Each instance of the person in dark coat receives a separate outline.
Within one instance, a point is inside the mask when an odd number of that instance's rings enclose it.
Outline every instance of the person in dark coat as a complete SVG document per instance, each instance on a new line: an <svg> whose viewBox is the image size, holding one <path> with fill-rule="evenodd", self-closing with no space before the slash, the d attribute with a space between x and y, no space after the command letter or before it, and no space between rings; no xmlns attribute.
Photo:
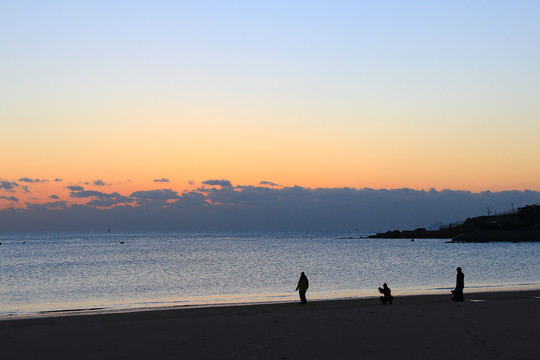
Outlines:
<svg viewBox="0 0 540 360"><path fill-rule="evenodd" d="M391 290L387 285L385 282L383 285L383 288L380 287L378 288L379 292L383 294L384 295L380 297L381 302L385 305L388 301L389 304L393 304L392 303L393 296L391 294Z"/></svg>
<svg viewBox="0 0 540 360"><path fill-rule="evenodd" d="M306 296L305 297L306 292L309 287L309 282L307 277L304 272L301 272L301 274L297 287L295 291L299 291L299 295L301 300L302 305L303 304L307 303Z"/></svg>
<svg viewBox="0 0 540 360"><path fill-rule="evenodd" d="M455 270L457 270L456 282L456 286L454 290L452 290L452 294L455 294L452 298L453 301L463 301L464 297L463 295L464 283L464 274L462 271L461 267L459 267Z"/></svg>

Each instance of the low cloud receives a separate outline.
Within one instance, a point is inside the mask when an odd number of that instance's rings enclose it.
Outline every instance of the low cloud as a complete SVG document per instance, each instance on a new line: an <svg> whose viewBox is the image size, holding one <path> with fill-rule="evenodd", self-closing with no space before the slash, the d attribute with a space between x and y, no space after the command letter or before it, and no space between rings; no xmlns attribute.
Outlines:
<svg viewBox="0 0 540 360"><path fill-rule="evenodd" d="M103 180L98 179L97 181L96 179L93 183L94 185L99 186L105 186L105 182L101 181Z"/></svg>
<svg viewBox="0 0 540 360"><path fill-rule="evenodd" d="M53 194L54 195L50 195L49 198L54 199L59 199L59 197L57 195Z"/></svg>
<svg viewBox="0 0 540 360"><path fill-rule="evenodd" d="M102 207L108 207L119 204L130 203L134 201L131 198L121 195L115 192L111 193L106 193L98 191L90 190L82 190L78 191L73 191L70 193L70 197L75 198L87 198L92 199L86 203L87 206Z"/></svg>
<svg viewBox="0 0 540 360"><path fill-rule="evenodd" d="M263 185L273 186L276 187L280 187L281 185L268 181L262 181L258 184Z"/></svg>
<svg viewBox="0 0 540 360"><path fill-rule="evenodd" d="M3 180L0 180L0 189L8 190L9 191L13 189L18 186L19 186L17 183Z"/></svg>
<svg viewBox="0 0 540 360"><path fill-rule="evenodd" d="M104 207L109 207L120 204L130 203L133 201L132 200L116 193L112 193L110 197L100 198L96 198L86 203L87 206Z"/></svg>
<svg viewBox="0 0 540 360"><path fill-rule="evenodd" d="M109 194L104 193L99 191L91 190L82 190L78 191L73 191L70 193L70 197L77 198L81 198L100 197L107 197Z"/></svg>
<svg viewBox="0 0 540 360"><path fill-rule="evenodd" d="M166 183L170 182L170 180L166 178L162 178L160 179L155 179L152 181L157 182L161 182Z"/></svg>
<svg viewBox="0 0 540 360"><path fill-rule="evenodd" d="M215 179L217 180L207 180L202 182L202 184L213 186L230 187L232 187L232 185L230 181L229 180L225 180L223 179L219 180Z"/></svg>
<svg viewBox="0 0 540 360"><path fill-rule="evenodd" d="M69 185L71 186L67 186L67 190L68 189L72 191L82 191L85 189L81 186L75 185Z"/></svg>
<svg viewBox="0 0 540 360"><path fill-rule="evenodd" d="M111 226L125 230L276 231L305 231L374 232L401 229L412 229L462 221L469 217L487 215L487 206L495 214L523 206L540 203L540 191L510 191L473 193L468 191L395 189L322 188L251 186L230 186L227 180L210 181L213 187L204 187L179 193L171 189L136 191L128 196L97 191L87 191L80 187L69 195L73 198L88 199L86 204L71 204L60 201L43 204L27 204L27 209L6 208L0 211L0 228L6 231L75 230L100 230Z"/></svg>
<svg viewBox="0 0 540 360"><path fill-rule="evenodd" d="M177 192L170 189L157 189L159 190L139 191L135 192L130 195L130 197L138 199L149 200L166 200L181 199Z"/></svg>
<svg viewBox="0 0 540 360"><path fill-rule="evenodd" d="M206 214L206 226L193 218L193 224L199 223L202 230L207 226L218 230L332 230L359 229L359 231L371 232L422 227L430 227L437 223L450 223L485 214L487 206L491 209L492 213L508 211L514 203L514 208L540 202L540 193L532 191L514 191L473 193L469 191L396 189L317 188L315 189L296 186L279 189L257 186L236 186L223 188L203 189L182 193L182 199L174 203L174 207L187 211L185 216L189 218L194 214Z"/></svg>
<svg viewBox="0 0 540 360"><path fill-rule="evenodd" d="M56 178L55 177L54 182L61 182L64 180L61 178Z"/></svg>
<svg viewBox="0 0 540 360"><path fill-rule="evenodd" d="M4 196L0 196L0 199L2 199L14 202L18 202L18 198L17 198L13 196L8 197Z"/></svg>
<svg viewBox="0 0 540 360"><path fill-rule="evenodd" d="M31 191L30 191L28 186L26 185L22 187L22 190L28 193L31 193Z"/></svg>
<svg viewBox="0 0 540 360"><path fill-rule="evenodd" d="M177 200L181 198L175 190L169 189L158 189L156 190L142 191L138 191L131 194L130 197L134 199L138 205L146 207L160 208L163 207L171 207L170 200Z"/></svg>
<svg viewBox="0 0 540 360"><path fill-rule="evenodd" d="M64 210L68 209L68 203L65 201L58 201L54 202L50 202L43 204L36 204L26 203L27 208L29 211L56 210L56 211L60 210Z"/></svg>
<svg viewBox="0 0 540 360"><path fill-rule="evenodd" d="M26 177L24 177L17 180L21 182L32 183L42 183L47 182L50 180L44 179L40 179L38 178L34 179Z"/></svg>

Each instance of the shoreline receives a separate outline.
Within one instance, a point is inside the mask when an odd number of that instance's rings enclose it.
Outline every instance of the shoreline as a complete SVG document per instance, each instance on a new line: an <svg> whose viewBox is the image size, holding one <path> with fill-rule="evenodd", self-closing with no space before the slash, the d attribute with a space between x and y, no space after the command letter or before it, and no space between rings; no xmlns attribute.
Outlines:
<svg viewBox="0 0 540 360"><path fill-rule="evenodd" d="M361 357L366 358L426 358L453 359L457 358L532 359L537 357L538 322L540 318L540 290L522 291L465 293L465 302L451 302L451 295L424 295L396 296L393 305L382 305L377 298L310 301L305 306L296 302L173 309L156 309L132 312L91 314L76 314L0 321L0 343L6 356L20 359L43 358L71 359L120 358L128 357L132 359L156 358L163 359L173 358L264 359L305 359L322 358L345 359Z"/></svg>
<svg viewBox="0 0 540 360"><path fill-rule="evenodd" d="M27 313L0 315L0 323L4 321L72 316L83 316L109 314L119 314L143 312L186 310L203 308L255 306L288 304L297 302L298 295L295 291L293 294L279 295L280 300L231 301L213 302L193 302L185 301L163 302L163 305L151 306L117 307L96 306L92 305L86 308L63 308L39 311ZM328 296L329 292L318 293L314 296L308 292L309 302L356 301L366 301L378 299L380 295L371 290L346 290L333 297ZM536 284L523 284L507 286L496 285L490 286L472 286L466 289L465 295L475 296L483 294L504 293L516 293L540 291L540 287ZM412 297L446 296L454 287L427 289L392 290L394 295L401 299ZM255 295L255 298L263 298L263 295ZM185 303L180 305L174 304L175 302Z"/></svg>

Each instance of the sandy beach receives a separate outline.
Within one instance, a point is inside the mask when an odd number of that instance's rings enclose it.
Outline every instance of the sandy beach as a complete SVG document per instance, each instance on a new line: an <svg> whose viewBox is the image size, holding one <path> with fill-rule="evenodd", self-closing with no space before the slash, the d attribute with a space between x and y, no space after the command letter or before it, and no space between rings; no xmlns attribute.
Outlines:
<svg viewBox="0 0 540 360"><path fill-rule="evenodd" d="M539 359L540 291L521 291L466 294L466 302L453 303L448 295L436 295L396 297L393 305L382 305L377 298L309 302L305 305L294 303L165 310L108 314L74 315L0 321L0 347L3 359L318 359Z"/></svg>

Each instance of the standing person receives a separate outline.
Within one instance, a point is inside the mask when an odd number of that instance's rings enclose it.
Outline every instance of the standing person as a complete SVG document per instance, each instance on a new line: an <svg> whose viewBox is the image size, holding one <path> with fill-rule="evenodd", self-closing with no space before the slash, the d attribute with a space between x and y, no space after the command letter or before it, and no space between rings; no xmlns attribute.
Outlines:
<svg viewBox="0 0 540 360"><path fill-rule="evenodd" d="M307 277L304 272L301 272L301 274L297 287L295 291L299 291L299 295L301 300L302 305L303 304L307 303L306 297L305 295L307 290L309 286L309 282Z"/></svg>
<svg viewBox="0 0 540 360"><path fill-rule="evenodd" d="M461 267L459 267L455 270L457 270L456 282L456 286L454 290L452 290L452 294L455 294L452 298L453 301L463 301L464 297L463 295L464 283L464 274L462 271Z"/></svg>
<svg viewBox="0 0 540 360"><path fill-rule="evenodd" d="M389 304L393 304L392 303L393 296L391 294L391 290L387 285L385 282L383 285L383 288L380 287L378 288L379 292L383 294L384 295L380 297L381 302L385 305L388 301Z"/></svg>

